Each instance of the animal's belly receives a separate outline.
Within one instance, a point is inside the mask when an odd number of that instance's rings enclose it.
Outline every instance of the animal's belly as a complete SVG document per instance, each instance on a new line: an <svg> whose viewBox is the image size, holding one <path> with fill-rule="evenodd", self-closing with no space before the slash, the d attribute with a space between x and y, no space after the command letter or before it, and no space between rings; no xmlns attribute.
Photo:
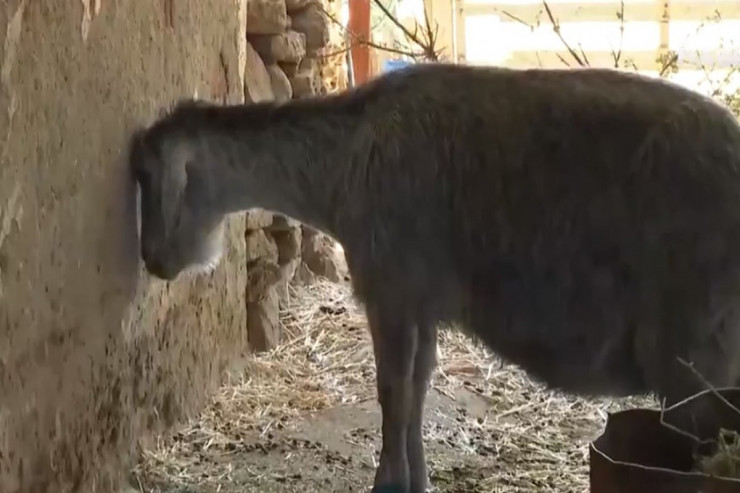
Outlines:
<svg viewBox="0 0 740 493"><path fill-rule="evenodd" d="M484 292L477 291L466 327L501 357L520 366L532 376L551 387L575 393L594 394L628 395L645 391L644 376L635 355L634 336L631 324L634 314L629 300L619 295L619 291L607 283L574 282L569 284L561 278L540 279L527 281L511 277Z"/></svg>

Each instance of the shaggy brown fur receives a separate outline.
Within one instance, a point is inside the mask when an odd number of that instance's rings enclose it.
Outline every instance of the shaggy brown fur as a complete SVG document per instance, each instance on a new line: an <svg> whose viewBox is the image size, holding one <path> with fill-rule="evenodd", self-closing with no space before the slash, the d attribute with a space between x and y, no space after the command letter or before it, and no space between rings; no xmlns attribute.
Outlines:
<svg viewBox="0 0 740 493"><path fill-rule="evenodd" d="M216 262L224 215L259 207L291 216L335 236L344 246L355 292L365 305L374 343L383 443L375 484L413 493L423 492L427 482L421 427L426 388L435 364L436 328L439 322L456 322L496 352L551 387L574 393L624 395L654 391L672 401L699 390L700 384L676 359L687 359L716 386L737 382L740 326L740 127L727 109L694 92L660 80L609 70L516 70L431 64L396 71L345 93L310 100L225 107L186 102L132 139L131 165L142 191L142 256L151 274L173 280L185 267Z"/></svg>

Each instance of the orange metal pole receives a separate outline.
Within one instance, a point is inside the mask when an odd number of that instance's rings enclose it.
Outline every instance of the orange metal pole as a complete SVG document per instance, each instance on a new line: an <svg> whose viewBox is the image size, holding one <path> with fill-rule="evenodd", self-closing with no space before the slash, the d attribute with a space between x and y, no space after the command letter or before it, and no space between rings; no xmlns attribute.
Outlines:
<svg viewBox="0 0 740 493"><path fill-rule="evenodd" d="M348 0L349 12L349 18L348 27L350 32L353 33L363 40L370 40L370 0ZM371 76L370 57L370 50L369 46L355 42L350 52L352 58L354 81L357 86L369 80Z"/></svg>

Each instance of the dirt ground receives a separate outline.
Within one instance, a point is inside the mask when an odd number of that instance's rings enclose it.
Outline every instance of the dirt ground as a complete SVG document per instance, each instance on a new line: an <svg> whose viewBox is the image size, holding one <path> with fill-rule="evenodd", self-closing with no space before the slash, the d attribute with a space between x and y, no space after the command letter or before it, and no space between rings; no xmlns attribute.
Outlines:
<svg viewBox="0 0 740 493"><path fill-rule="evenodd" d="M356 492L369 491L378 455L380 415L375 399L373 359L364 320L346 287L325 282L296 289L282 316L291 339L273 352L256 357L242 377L224 386L203 414L170 435L159 438L155 447L145 450L131 480L139 491L168 493L297 492L303 493ZM510 492L588 492L588 443L599 434L608 412L638 405L655 405L647 398L617 401L579 399L545 390L513 366L502 366L494 356L453 330L440 334L440 362L426 406L425 438L433 492L445 493Z"/></svg>

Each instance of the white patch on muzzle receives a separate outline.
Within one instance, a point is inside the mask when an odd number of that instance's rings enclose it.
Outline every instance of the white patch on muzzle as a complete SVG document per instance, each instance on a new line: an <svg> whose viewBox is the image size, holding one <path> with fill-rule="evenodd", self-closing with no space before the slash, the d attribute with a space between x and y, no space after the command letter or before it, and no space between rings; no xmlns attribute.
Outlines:
<svg viewBox="0 0 740 493"><path fill-rule="evenodd" d="M185 270L192 274L209 274L213 273L220 263L223 257L224 243L224 223L215 228L207 240L209 254L207 260L191 266Z"/></svg>
<svg viewBox="0 0 740 493"><path fill-rule="evenodd" d="M190 266L186 270L187 273L195 275L208 274L213 273L218 266L220 262L222 257L222 253L220 249L215 251L213 255L209 259L204 262Z"/></svg>

